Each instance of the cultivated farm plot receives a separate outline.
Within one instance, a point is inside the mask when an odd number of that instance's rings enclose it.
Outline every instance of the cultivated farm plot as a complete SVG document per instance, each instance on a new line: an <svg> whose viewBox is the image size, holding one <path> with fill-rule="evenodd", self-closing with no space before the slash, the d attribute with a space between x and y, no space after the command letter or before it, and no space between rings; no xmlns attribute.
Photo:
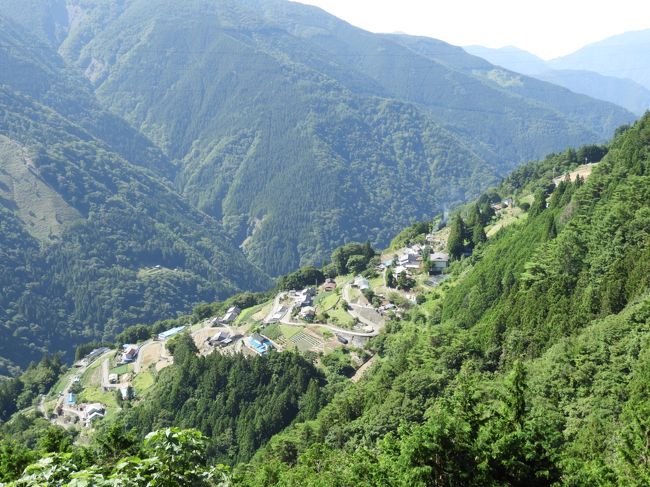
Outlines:
<svg viewBox="0 0 650 487"><path fill-rule="evenodd" d="M296 345L299 350L304 351L314 350L318 350L322 349L323 345L323 341L303 331L301 331L291 337L290 341Z"/></svg>
<svg viewBox="0 0 650 487"><path fill-rule="evenodd" d="M140 350L141 359L140 365L142 370L147 369L151 364L158 363L161 359L164 343L157 341L150 343L146 345Z"/></svg>
<svg viewBox="0 0 650 487"><path fill-rule="evenodd" d="M81 378L81 382L87 387L100 386L101 384L102 371L100 366L102 362L101 360L98 360L85 370Z"/></svg>
<svg viewBox="0 0 650 487"><path fill-rule="evenodd" d="M340 294L335 291L329 292L321 293L314 299L317 309L321 311L325 311L336 306L340 299Z"/></svg>
<svg viewBox="0 0 650 487"><path fill-rule="evenodd" d="M263 304L258 307L254 308L256 310L253 314L249 315L250 319L257 322L264 320L273 308L273 301L269 301L268 303Z"/></svg>

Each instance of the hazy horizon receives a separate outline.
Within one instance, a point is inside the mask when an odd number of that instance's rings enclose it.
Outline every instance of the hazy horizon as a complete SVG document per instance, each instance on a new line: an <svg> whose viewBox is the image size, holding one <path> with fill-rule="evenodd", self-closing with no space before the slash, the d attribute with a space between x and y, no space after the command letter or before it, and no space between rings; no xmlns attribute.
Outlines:
<svg viewBox="0 0 650 487"><path fill-rule="evenodd" d="M478 45L491 48L514 47L525 50L546 60L567 55L587 45L626 32L650 29L650 6L635 0L622 0L616 3L579 0L571 2L552 0L543 3L525 2L514 0L497 0L488 3L477 0L467 0L463 2L423 2L419 0L404 0L398 2L383 0L296 0L300 3L314 5L356 26L372 32L399 32L436 38L458 46Z"/></svg>

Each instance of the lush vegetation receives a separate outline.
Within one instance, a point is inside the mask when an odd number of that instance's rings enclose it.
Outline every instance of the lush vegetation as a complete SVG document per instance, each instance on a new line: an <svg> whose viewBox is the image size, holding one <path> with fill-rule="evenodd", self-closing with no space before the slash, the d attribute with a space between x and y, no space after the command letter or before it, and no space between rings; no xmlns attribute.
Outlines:
<svg viewBox="0 0 650 487"><path fill-rule="evenodd" d="M533 156L579 141L596 140L631 118L627 112L529 80L503 87L487 76L495 68L442 43L420 41L402 36L373 36L320 12L280 0L265 3L216 0L191 0L180 14L176 3L166 0L129 2L74 0L69 3L3 0L0 22L0 242L0 374L15 373L47 350L67 350L87 341L111 341L126 326L178 317L198 303L223 300L241 290L257 291L272 286L265 274L280 275L310 265L322 268L335 248L356 241L384 247L403 226L431 217L431 213L476 195L508 169ZM294 284L319 275L296 275ZM322 32L318 40L306 34L314 28ZM143 44L141 34L149 28L152 33ZM365 266L357 257L352 270Z"/></svg>
<svg viewBox="0 0 650 487"><path fill-rule="evenodd" d="M65 368L60 355L56 354L53 357L45 356L37 363L33 363L28 366L24 373L17 377L0 381L0 422L4 422L10 418L12 414L19 410L32 406L33 402L39 395L48 393L54 385Z"/></svg>
<svg viewBox="0 0 650 487"><path fill-rule="evenodd" d="M569 146L608 138L616 126L634 119L627 111L530 78L510 74L457 48L431 39L368 34L313 8L281 0L258 1L190 0L181 13L171 0L140 0L132 2L72 0L68 12L48 2L1 0L2 11L58 50L68 63L86 74L103 106L120 115L149 138L170 158L179 162L176 184L190 203L221 221L236 244L242 244L251 261L275 277L309 264L321 266L335 248L351 241L370 241L377 248L385 247L399 230L444 208L470 199L520 163ZM141 33L151 31L144 42Z"/></svg>
<svg viewBox="0 0 650 487"><path fill-rule="evenodd" d="M171 425L197 429L210 438L207 455L224 463L246 461L275 434L279 432L297 418L305 420L312 419L320 409L325 398L322 388L325 384L323 377L312 364L296 353L272 354L268 357L247 358L243 355L227 356L217 353L198 358L192 338L184 334L174 343L173 352L175 367L165 369L143 403L128 411L125 420L129 426L142 434Z"/></svg>
<svg viewBox="0 0 650 487"><path fill-rule="evenodd" d="M302 5L251 0L211 2L191 0L179 14L177 2L71 0L64 16L51 2L0 0L4 12L33 33L0 18L0 109L0 373L14 372L48 350L73 350L79 343L136 343L172 326L185 325L223 313L230 306L249 308L269 300L270 293L237 291L270 288L271 282L251 261L275 275L304 266L278 280L278 291L321 283L326 277L372 272L378 259L372 244L386 244L401 226L413 224L393 241L393 247L420 240L432 224L416 222L482 191L507 168L544 150L556 150L570 142L598 139L612 124L630 120L627 113L526 78L515 78L436 40L366 34ZM523 166L452 218L448 245L454 261L449 281L410 300L397 291L387 296L401 311L367 347L375 365L355 384L350 350L325 355L285 353L250 358L217 354L200 357L190 337L181 334L169 343L175 364L162 370L149 390L84 442L44 419L34 401L54 384L64 369L62 356L46 357L0 385L0 481L17 485L363 485L649 485L650 379L650 117L621 129L609 147L590 145ZM506 195L526 200L526 217L487 238L486 229L496 217L491 204ZM589 179L552 183L552 178L587 162L601 161ZM405 291L420 285L414 278L386 273L391 285ZM151 141L101 106L95 97L149 137ZM96 93L74 71L83 68ZM382 302L366 291L369 302Z"/></svg>
<svg viewBox="0 0 650 487"><path fill-rule="evenodd" d="M244 255L226 237L219 223L194 209L172 190L162 176L131 163L113 151L108 143L78 125L77 114L58 113L58 97L68 93L58 91L63 68L34 58L21 42L13 49L2 48L3 77L32 67L41 78L4 79L0 88L0 252L0 355L4 359L0 374L13 369L12 364L24 367L48 350L74 351L74 345L92 340L111 339L124 327L135 323L173 317L200 302L224 298L242 289L262 289L270 285L270 280L248 263ZM3 19L0 31L0 43L15 43L10 26ZM51 91L26 95L31 83L47 86ZM79 111L99 109L84 106L85 100L81 95ZM37 52L48 54L44 47Z"/></svg>
<svg viewBox="0 0 650 487"><path fill-rule="evenodd" d="M527 218L505 227L452 267L452 282L427 293L369 344L377 360L367 377L355 384L343 382L349 371L344 352L322 358L329 385L309 362L292 352L251 359L214 354L201 359L188 338L179 337L172 346L176 365L164 370L150 396L122 416L138 435L166 426L196 427L209 436L204 456L228 463L239 462L228 481L236 485L373 485L648 485L648 403L650 318L650 213L650 115L613 139L608 153L588 180L563 181L553 188L542 180L524 182L522 187L537 188ZM26 470L21 483L48 466L63 464L63 482L91 473L103 482L119 474L119 465L133 466L120 452L90 468L85 447L70 448L68 439L49 430L46 444L62 445L67 454L48 457ZM461 212L463 221L481 220L481 207L506 189L508 182ZM23 465L36 458L5 439L3 458L19 458ZM96 441L105 443L110 430L98 434ZM5 467L6 480L21 475ZM192 466L201 470L203 462L193 461Z"/></svg>
<svg viewBox="0 0 650 487"><path fill-rule="evenodd" d="M36 463L29 466L19 480L5 484L13 487L74 486L150 486L171 487L185 485L200 487L225 487L231 484L228 468L221 465L211 466L206 460L207 439L195 430L180 430L176 428L168 428L148 434L140 445L133 435L116 425L106 432L103 438L90 447L71 451L69 442L61 441L60 433L53 429L48 437L53 441L44 442L40 450L47 454ZM4 452L0 452L0 468L6 466L2 463ZM7 465L10 470L14 465Z"/></svg>
<svg viewBox="0 0 650 487"><path fill-rule="evenodd" d="M369 379L342 391L313 421L299 424L273 439L250 467L242 469L237 480L243 485L547 485L557 483L572 485L646 485L648 480L647 454L648 368L650 244L650 223L647 204L650 199L650 117L615 139L606 158L587 182L561 183L550 195L524 223L503 229L492 241L454 267L462 275L443 297L430 296L424 304L414 308L404 320L391 323L387 335L378 337L373 347L383 357Z"/></svg>

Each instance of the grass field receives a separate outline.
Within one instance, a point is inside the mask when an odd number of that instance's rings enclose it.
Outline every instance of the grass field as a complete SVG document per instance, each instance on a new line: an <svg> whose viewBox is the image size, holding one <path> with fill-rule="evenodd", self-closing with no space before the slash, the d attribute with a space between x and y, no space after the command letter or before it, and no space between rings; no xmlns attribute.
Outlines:
<svg viewBox="0 0 650 487"><path fill-rule="evenodd" d="M115 374L122 375L130 372L134 369L132 364L123 364L119 366L109 370L109 374Z"/></svg>
<svg viewBox="0 0 650 487"><path fill-rule="evenodd" d="M241 324L246 322L254 315L266 306L267 306L267 302L259 305L244 309L234 321L235 324Z"/></svg>
<svg viewBox="0 0 650 487"><path fill-rule="evenodd" d="M137 395L140 396L154 384L154 377L149 370L144 370L135 377L132 382L132 385Z"/></svg>
<svg viewBox="0 0 650 487"><path fill-rule="evenodd" d="M81 377L81 383L86 387L91 387L94 385L101 385L101 367L102 360L96 360L92 365L88 367Z"/></svg>
<svg viewBox="0 0 650 487"><path fill-rule="evenodd" d="M370 280L369 281L370 286L373 290L378 287L382 286L385 284L383 276L380 273L380 275Z"/></svg>
<svg viewBox="0 0 650 487"><path fill-rule="evenodd" d="M335 291L326 293L322 293L317 296L314 301L316 305L318 311L326 311L336 306L340 298L340 294Z"/></svg>
<svg viewBox="0 0 650 487"><path fill-rule="evenodd" d="M352 302L353 301L361 297L362 295L361 291L357 288L353 287L350 287L349 294L349 298Z"/></svg>
<svg viewBox="0 0 650 487"><path fill-rule="evenodd" d="M350 281L354 278L354 274L347 274L349 275L339 276L338 275L335 279L335 283L336 282L338 287L337 289L349 281Z"/></svg>
<svg viewBox="0 0 650 487"><path fill-rule="evenodd" d="M262 329L262 333L271 340L276 341L280 339L283 335L277 323L272 323Z"/></svg>
<svg viewBox="0 0 650 487"><path fill-rule="evenodd" d="M283 335L288 339L290 339L301 331L299 327L292 326L286 325L279 325L279 327Z"/></svg>
<svg viewBox="0 0 650 487"><path fill-rule="evenodd" d="M51 390L50 395L57 396L62 393L69 382L72 376L76 374L76 369L72 369L67 372L63 375L60 378Z"/></svg>
<svg viewBox="0 0 650 487"><path fill-rule="evenodd" d="M98 402L103 404L111 408L117 408L117 403L115 390L105 392L99 387L90 387L85 389L78 395L78 403L91 403Z"/></svg>
<svg viewBox="0 0 650 487"><path fill-rule="evenodd" d="M327 311L328 315L330 316L330 320L334 323L345 327L352 326L354 321L351 315L344 310L339 306L331 309Z"/></svg>
<svg viewBox="0 0 650 487"><path fill-rule="evenodd" d="M526 219L528 215L520 208L514 207L516 208L508 208L502 211L498 220L492 225L486 228L486 235L489 237L494 236L499 230L516 222L522 221Z"/></svg>

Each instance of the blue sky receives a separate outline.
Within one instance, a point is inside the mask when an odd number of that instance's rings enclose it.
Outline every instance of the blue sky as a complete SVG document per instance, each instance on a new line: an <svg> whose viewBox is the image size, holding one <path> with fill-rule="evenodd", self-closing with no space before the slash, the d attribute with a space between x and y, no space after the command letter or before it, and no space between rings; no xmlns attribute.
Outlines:
<svg viewBox="0 0 650 487"><path fill-rule="evenodd" d="M585 45L623 32L650 28L650 1L644 0L418 0L298 0L302 3L315 5L359 27L375 32L397 32L434 37L456 45L480 44L489 47L513 45L529 51L545 59L549 59L570 53Z"/></svg>

